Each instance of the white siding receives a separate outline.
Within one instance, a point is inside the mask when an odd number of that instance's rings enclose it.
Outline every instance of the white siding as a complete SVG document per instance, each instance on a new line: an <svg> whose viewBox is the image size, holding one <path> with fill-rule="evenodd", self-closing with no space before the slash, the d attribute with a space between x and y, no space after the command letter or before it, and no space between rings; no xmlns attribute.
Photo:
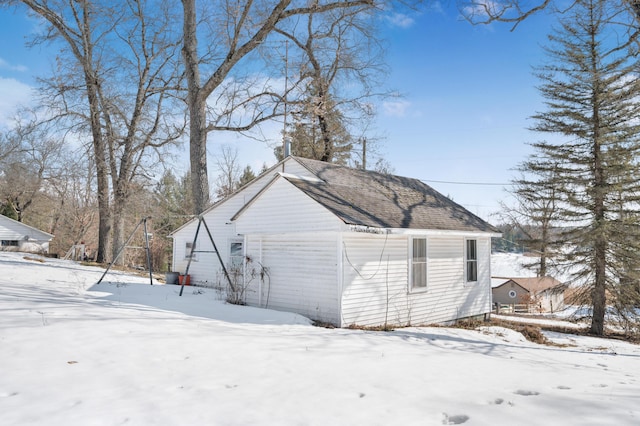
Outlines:
<svg viewBox="0 0 640 426"><path fill-rule="evenodd" d="M0 215L0 240L13 241L18 241L19 246L12 246L4 247L0 246L0 250L34 252L48 252L49 246L49 242L54 236L4 216Z"/></svg>
<svg viewBox="0 0 640 426"><path fill-rule="evenodd" d="M272 172L264 175L256 180L236 194L205 213L204 217L212 234L215 243L225 264L229 263L229 254L230 242L237 239L240 235L236 228L235 223L230 223L230 219L262 189L271 181L279 171L306 177L313 177L312 173L291 158ZM220 284L226 287L226 283L219 260L215 253L196 253L198 261L192 261L189 270L192 282L201 285L214 286ZM174 233L172 270L184 274L188 261L185 256L185 249L187 241L193 241L197 226L197 219ZM212 252L213 248L205 229L202 225L198 238L197 250ZM296 210L297 206L289 207Z"/></svg>
<svg viewBox="0 0 640 426"><path fill-rule="evenodd" d="M315 320L339 324L339 298L337 261L338 257L337 243L338 233L324 233L320 234L296 233L297 234L253 235L247 238L246 254L254 260L253 265L258 262L266 268L268 273L263 280L258 276L249 282L245 293L245 301L250 305L299 313Z"/></svg>
<svg viewBox="0 0 640 426"><path fill-rule="evenodd" d="M283 178L279 178L246 209L236 220L236 230L242 234L269 233L328 231L337 231L342 229L343 223L338 218L287 181Z"/></svg>
<svg viewBox="0 0 640 426"><path fill-rule="evenodd" d="M448 322L460 318L483 314L490 311L490 303L489 238L478 238L478 283L464 283L464 237L429 237L427 241L428 253L427 278L427 289L410 292L408 287L409 253L409 236L387 238L385 247L385 236L375 236L352 234L345 234L343 238L345 249L342 326L354 324L369 326L386 324L393 325L415 325Z"/></svg>
<svg viewBox="0 0 640 426"><path fill-rule="evenodd" d="M407 255L408 249L406 236L376 235L353 233L344 233L343 238L343 283L342 306L342 326L357 325L381 325L385 323L385 317L388 324L407 324L407 292L408 272Z"/></svg>
<svg viewBox="0 0 640 426"><path fill-rule="evenodd" d="M207 224L223 261L227 265L229 261L230 242L239 238L235 225L229 220L270 181L274 175L270 174L264 176L227 200L205 213L203 217ZM204 225L201 225L195 250L202 252L196 253L197 261L192 261L189 270L191 281L199 285L214 286L220 284L226 287L226 283L219 260L215 253ZM186 243L193 241L197 227L199 221L195 220L174 233L173 257L173 270L184 274L188 261L186 257Z"/></svg>

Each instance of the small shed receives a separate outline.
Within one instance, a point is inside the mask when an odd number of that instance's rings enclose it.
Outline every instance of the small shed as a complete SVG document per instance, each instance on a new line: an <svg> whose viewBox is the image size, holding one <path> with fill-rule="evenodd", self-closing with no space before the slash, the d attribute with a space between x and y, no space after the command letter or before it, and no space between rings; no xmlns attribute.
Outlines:
<svg viewBox="0 0 640 426"><path fill-rule="evenodd" d="M521 311L524 312L553 312L564 308L564 293L567 286L556 279L549 276L543 277L509 278L503 278L504 282L492 288L492 299L497 312L507 310L511 312Z"/></svg>
<svg viewBox="0 0 640 426"><path fill-rule="evenodd" d="M13 251L37 253L41 253L45 254L49 252L49 242L53 239L53 235L40 230L2 215L0 215L0 250L5 251Z"/></svg>
<svg viewBox="0 0 640 426"><path fill-rule="evenodd" d="M492 236L501 235L494 227L419 180L346 167L297 157L288 157L236 193L214 205L202 215L211 230L219 253L236 284L242 302L250 305L300 313L312 319L340 326L410 325L451 322L461 318L483 316L491 311L490 253ZM222 283L219 263L207 238L199 239L193 248L193 237L199 221L195 219L174 232L174 271L183 272L189 259L191 284L204 285Z"/></svg>

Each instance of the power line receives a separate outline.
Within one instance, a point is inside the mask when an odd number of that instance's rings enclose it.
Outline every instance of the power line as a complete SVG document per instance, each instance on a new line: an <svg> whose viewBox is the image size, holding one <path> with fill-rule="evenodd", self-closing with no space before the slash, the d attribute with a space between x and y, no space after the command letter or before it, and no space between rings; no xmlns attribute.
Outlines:
<svg viewBox="0 0 640 426"><path fill-rule="evenodd" d="M513 184L509 183L501 183L479 182L462 182L450 181L430 180L420 179L422 182L427 183L440 183L447 184L468 185L491 186L510 186Z"/></svg>

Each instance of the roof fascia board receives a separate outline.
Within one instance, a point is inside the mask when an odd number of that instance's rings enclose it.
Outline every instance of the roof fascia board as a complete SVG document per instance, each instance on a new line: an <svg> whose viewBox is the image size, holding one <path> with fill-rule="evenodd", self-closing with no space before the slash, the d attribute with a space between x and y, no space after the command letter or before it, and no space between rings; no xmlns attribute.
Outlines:
<svg viewBox="0 0 640 426"><path fill-rule="evenodd" d="M290 160L295 160L295 157L290 156L282 160L266 170L266 171L257 177L246 185L230 194L230 195L216 202L206 209L199 215L194 215L194 217L178 228L172 232L168 234L168 238L173 238L175 234L192 223L199 219L199 217L205 215L214 209L218 207L245 190L248 187L256 182L264 176L274 171L281 166L286 162Z"/></svg>
<svg viewBox="0 0 640 426"><path fill-rule="evenodd" d="M282 177L281 172L277 172L274 176L262 189L243 206L231 217L230 221L234 221L238 219L251 205L253 205L256 200L278 180Z"/></svg>
<svg viewBox="0 0 640 426"><path fill-rule="evenodd" d="M3 215L2 217L7 220L16 224L22 227L24 227L41 234L52 239L54 238L54 235L53 235L41 230L26 224L22 222L17 221L13 219Z"/></svg>

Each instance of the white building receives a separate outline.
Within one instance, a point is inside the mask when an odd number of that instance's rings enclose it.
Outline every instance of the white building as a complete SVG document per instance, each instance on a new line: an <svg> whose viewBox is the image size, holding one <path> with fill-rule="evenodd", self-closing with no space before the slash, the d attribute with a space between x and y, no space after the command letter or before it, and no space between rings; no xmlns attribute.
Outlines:
<svg viewBox="0 0 640 426"><path fill-rule="evenodd" d="M289 157L231 196L215 204L202 215L212 234L219 253L232 275L242 301L250 305L295 312L316 320L343 327L352 325L367 326L441 323L491 312L490 238L499 234L495 228L419 180L355 169L297 157ZM192 283L204 285L225 284L222 268L205 231L201 229L189 271ZM174 270L184 273L199 220L195 219L174 232Z"/></svg>
<svg viewBox="0 0 640 426"><path fill-rule="evenodd" d="M47 233L2 215L0 215L0 250L5 251L14 251L40 253L48 253L49 249L49 242L53 239L53 235Z"/></svg>

